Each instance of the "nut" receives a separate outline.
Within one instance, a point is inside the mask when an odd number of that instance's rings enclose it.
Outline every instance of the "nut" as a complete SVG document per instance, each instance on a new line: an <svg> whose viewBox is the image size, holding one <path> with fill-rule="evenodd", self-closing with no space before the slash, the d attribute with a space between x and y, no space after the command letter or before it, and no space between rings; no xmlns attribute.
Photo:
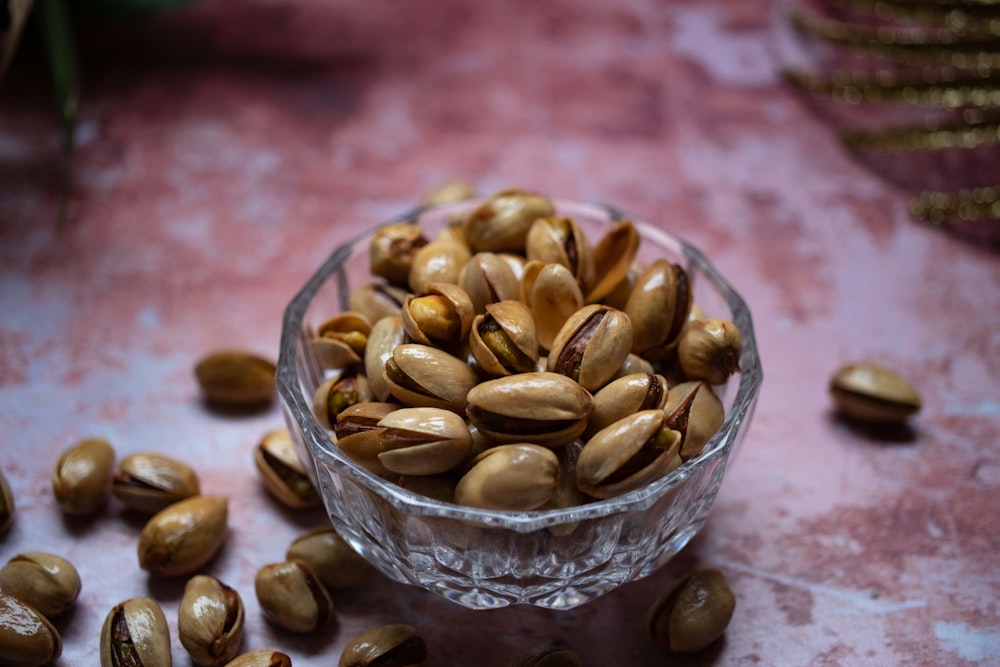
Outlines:
<svg viewBox="0 0 1000 667"><path fill-rule="evenodd" d="M266 619L277 626L296 633L308 633L316 630L329 622L333 615L333 601L311 568L300 560L265 565L256 574L254 586L261 610Z"/></svg>
<svg viewBox="0 0 1000 667"><path fill-rule="evenodd" d="M437 407L461 413L467 405L467 395L478 381L476 374L467 363L439 349L419 344L405 344L395 347L385 365L384 378L392 395L409 407Z"/></svg>
<svg viewBox="0 0 1000 667"><path fill-rule="evenodd" d="M48 618L61 614L71 607L76 600L81 590L81 581L77 570L68 560L53 554L42 552L27 552L14 556L0 571L0 589L29 605Z"/></svg>
<svg viewBox="0 0 1000 667"><path fill-rule="evenodd" d="M421 205L428 206L435 206L463 201L472 199L476 196L475 192L475 188L471 183L461 180L451 180L439 184L430 189L421 197L420 201Z"/></svg>
<svg viewBox="0 0 1000 667"><path fill-rule="evenodd" d="M241 408L255 407L269 402L273 394L276 368L272 362L252 353L235 350L226 350L210 354L200 360L195 367L195 374L207 402L218 406Z"/></svg>
<svg viewBox="0 0 1000 667"><path fill-rule="evenodd" d="M617 287L625 282L640 244L640 237L633 223L628 220L621 220L612 226L593 249L593 261L595 269L594 283L586 297L586 303L597 303L609 296ZM604 301L609 305L615 305Z"/></svg>
<svg viewBox="0 0 1000 667"><path fill-rule="evenodd" d="M58 632L48 619L32 607L7 593L0 591L0 664L9 665L13 667L32 667L45 665L60 657L62 650L62 641Z"/></svg>
<svg viewBox="0 0 1000 667"><path fill-rule="evenodd" d="M135 665L145 667L164 666L168 667L172 664L169 628L162 610L156 602L149 598L137 597L125 601L112 608L106 618L101 631L100 652L102 667L120 667L126 665Z"/></svg>
<svg viewBox="0 0 1000 667"><path fill-rule="evenodd" d="M723 424L725 414L723 405L707 383L700 381L677 384L669 390L666 403L663 409L667 416L666 425L682 434L680 456L685 461L699 454L707 443Z"/></svg>
<svg viewBox="0 0 1000 667"><path fill-rule="evenodd" d="M215 496L197 496L177 502L166 508L149 519L140 535L138 549L139 566L151 574L170 576L191 574L210 561L225 540L227 528L228 502L226 498Z"/></svg>
<svg viewBox="0 0 1000 667"><path fill-rule="evenodd" d="M371 330L372 324L365 315L351 311L347 311L329 318L318 327L318 335L312 339L311 346L318 362L322 368L338 369L361 364Z"/></svg>
<svg viewBox="0 0 1000 667"><path fill-rule="evenodd" d="M364 316L374 325L383 318L400 315L402 306L408 292L403 288L376 283L369 283L358 288L349 295L349 309Z"/></svg>
<svg viewBox="0 0 1000 667"><path fill-rule="evenodd" d="M465 232L468 242L475 251L488 251L492 252L511 251L523 254L527 235L531 226L538 217L554 215L554 208L551 202L542 195L515 189L507 189L492 195L469 213L465 223Z"/></svg>
<svg viewBox="0 0 1000 667"><path fill-rule="evenodd" d="M319 422L328 429L332 429L338 414L352 405L363 402L372 400L373 394L366 375L354 369L347 369L326 381L318 387L313 396L313 413Z"/></svg>
<svg viewBox="0 0 1000 667"><path fill-rule="evenodd" d="M623 312L604 305L594 304L582 308L568 318L554 340L547 359L547 370L564 375L576 381L589 391L596 391L610 380L628 357L633 342L633 328L629 317Z"/></svg>
<svg viewBox="0 0 1000 667"><path fill-rule="evenodd" d="M119 471L112 480L112 492L127 508L147 514L154 514L173 503L200 494L198 477L191 467L179 460L155 453L138 453L125 457L119 464Z"/></svg>
<svg viewBox="0 0 1000 667"><path fill-rule="evenodd" d="M520 283L510 263L501 255L488 252L480 252L472 256L462 269L459 276L459 284L469 296L477 314L483 313L487 304L509 299L519 299L521 292Z"/></svg>
<svg viewBox="0 0 1000 667"><path fill-rule="evenodd" d="M504 300L485 305L485 314L476 315L469 337L470 351L482 370L494 376L502 376L531 371L535 368L538 357L538 347L534 320L531 312L521 301Z"/></svg>
<svg viewBox="0 0 1000 667"><path fill-rule="evenodd" d="M380 428L378 460L386 468L395 473L409 475L430 475L442 473L453 469L467 459L472 447L472 439L465 422L460 416L450 411L439 408L403 408L390 413L377 423Z"/></svg>
<svg viewBox="0 0 1000 667"><path fill-rule="evenodd" d="M443 348L455 346L465 339L469 331L475 312L472 302L465 290L456 285L447 283L431 283L426 286L426 291L420 296L409 295L404 303L402 313L403 328L413 342Z"/></svg>
<svg viewBox="0 0 1000 667"><path fill-rule="evenodd" d="M286 560L305 562L325 587L335 589L355 587L363 582L373 572L373 567L360 555L331 527L316 530L297 537L291 544L286 553Z"/></svg>
<svg viewBox="0 0 1000 667"><path fill-rule="evenodd" d="M0 470L0 536L6 533L9 529L13 522L15 511L15 505L13 493L4 475L2 470Z"/></svg>
<svg viewBox="0 0 1000 667"><path fill-rule="evenodd" d="M177 628L180 641L195 664L206 667L218 667L225 664L236 656L242 641L244 622L244 608L239 593L212 576L198 575L188 580L178 610Z"/></svg>
<svg viewBox="0 0 1000 667"><path fill-rule="evenodd" d="M723 634L732 616L735 606L735 598L722 573L717 570L703 570L694 573L680 581L673 589L654 604L647 617L647 631L650 638L663 649L674 652L697 652L707 647Z"/></svg>
<svg viewBox="0 0 1000 667"><path fill-rule="evenodd" d="M593 397L594 409L588 422L585 436L589 437L602 429L623 418L638 411L663 408L668 396L667 382L662 375L651 373L635 373L616 379L605 386Z"/></svg>
<svg viewBox="0 0 1000 667"><path fill-rule="evenodd" d="M337 422L334 428L336 445L355 461L374 474L385 477L394 475L377 459L380 452L380 436L382 429L378 424L381 419L393 411L402 408L399 404L369 401L354 405L337 414Z"/></svg>
<svg viewBox="0 0 1000 667"><path fill-rule="evenodd" d="M565 266L572 274L583 291L587 291L594 280L594 261L591 246L582 229L574 219L566 217L547 216L537 218L530 227L525 242L525 256L528 261L539 261L544 264L555 263Z"/></svg>
<svg viewBox="0 0 1000 667"><path fill-rule="evenodd" d="M578 655L567 647L562 642L551 641L534 648L512 663L510 667L582 667L582 663Z"/></svg>
<svg viewBox="0 0 1000 667"><path fill-rule="evenodd" d="M424 641L412 626L398 624L384 626L368 631L349 642L342 653L337 667L374 667L378 666L393 667L419 667L425 664L427 657L427 649Z"/></svg>
<svg viewBox="0 0 1000 667"><path fill-rule="evenodd" d="M584 298L579 286L569 269L560 264L543 264L539 262L528 262L525 266L522 282L523 300L532 312L535 322L538 342L540 347L546 350L551 348L557 335L567 320L584 305Z"/></svg>
<svg viewBox="0 0 1000 667"><path fill-rule="evenodd" d="M469 250L460 244L451 241L435 240L422 247L413 259L408 276L408 283L411 291L416 294L426 293L428 285L432 283L458 283L461 269L470 259Z"/></svg>
<svg viewBox="0 0 1000 667"><path fill-rule="evenodd" d="M91 438L80 441L63 452L56 464L52 478L53 491L58 503L65 514L82 516L93 515L105 505L110 492L115 453L109 442L99 438Z"/></svg>
<svg viewBox="0 0 1000 667"><path fill-rule="evenodd" d="M869 363L853 363L841 367L831 378L829 389L839 410L850 418L877 423L901 423L921 409L922 405L920 395L906 379L891 370Z"/></svg>
<svg viewBox="0 0 1000 667"><path fill-rule="evenodd" d="M241 654L225 665L225 667L292 667L292 663L289 656L280 652L268 650L259 650Z"/></svg>
<svg viewBox="0 0 1000 667"><path fill-rule="evenodd" d="M376 231L369 243L370 272L374 275L382 277L391 283L401 286L406 286L412 262L419 251L428 243L418 225L405 222L397 222L385 226Z"/></svg>
<svg viewBox="0 0 1000 667"><path fill-rule="evenodd" d="M463 476L455 490L455 502L466 506L502 510L532 510L540 508L550 501L556 492L559 481L559 460L551 450L534 444L520 443L499 446L486 450L474 459L468 472Z"/></svg>
<svg viewBox="0 0 1000 667"><path fill-rule="evenodd" d="M742 348L742 339L739 331L732 322L720 319L690 321L684 328L680 336L677 351L679 365L686 376L693 380L703 380L716 385L725 383L731 374L739 370L739 361Z"/></svg>
<svg viewBox="0 0 1000 667"><path fill-rule="evenodd" d="M634 337L632 351L651 360L661 358L672 345L686 324L691 301L691 286L687 273L679 266L662 258L651 264L639 278L630 293L624 309L634 327Z"/></svg>
<svg viewBox="0 0 1000 667"><path fill-rule="evenodd" d="M254 454L255 463L265 487L272 496L284 505L293 509L306 509L318 506L321 500L297 454L289 431L284 428L278 428L267 433L258 444Z"/></svg>

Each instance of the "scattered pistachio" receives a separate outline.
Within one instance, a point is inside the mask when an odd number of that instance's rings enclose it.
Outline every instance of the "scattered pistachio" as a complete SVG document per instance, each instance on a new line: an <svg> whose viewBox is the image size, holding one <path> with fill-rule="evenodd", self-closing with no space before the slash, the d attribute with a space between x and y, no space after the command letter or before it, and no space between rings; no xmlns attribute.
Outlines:
<svg viewBox="0 0 1000 667"><path fill-rule="evenodd" d="M684 578L669 592L658 600L650 610L647 620L647 635L663 649L673 652L697 652L707 647L723 634L732 616L735 606L735 598L721 572L712 569L698 571Z"/></svg>
<svg viewBox="0 0 1000 667"><path fill-rule="evenodd" d="M113 607L107 616L102 628L100 642L101 667L171 667L172 661L169 628L162 610L158 603L151 599L143 597L137 597L125 601Z"/></svg>
<svg viewBox="0 0 1000 667"><path fill-rule="evenodd" d="M0 589L29 605L48 618L61 614L71 607L76 600L81 590L81 580L76 568L67 560L59 556L43 552L26 552L12 557L0 571Z"/></svg>
<svg viewBox="0 0 1000 667"><path fill-rule="evenodd" d="M176 502L199 494L200 490L198 477L193 469L182 461L161 454L149 453L138 453L125 457L119 464L119 471L112 480L112 492L126 507L147 514L153 514Z"/></svg>
<svg viewBox="0 0 1000 667"><path fill-rule="evenodd" d="M197 362L194 372L205 398L211 404L238 408L255 407L270 401L274 392L275 367L272 362L252 353L235 350L227 350L209 354Z"/></svg>
<svg viewBox="0 0 1000 667"><path fill-rule="evenodd" d="M844 414L852 418L864 421L879 423L901 423L921 409L922 405L920 395L906 379L893 371L871 363L853 363L841 367L832 377L830 383L830 391L839 410Z"/></svg>
<svg viewBox="0 0 1000 667"><path fill-rule="evenodd" d="M80 441L63 452L56 464L52 477L53 492L64 514L83 516L93 515L104 506L110 493L115 453L109 441L98 438L89 438Z"/></svg>
<svg viewBox="0 0 1000 667"><path fill-rule="evenodd" d="M362 583L370 575L374 568L360 555L331 527L316 530L299 536L291 544L286 553L286 560L305 562L325 587L334 589L354 587Z"/></svg>
<svg viewBox="0 0 1000 667"><path fill-rule="evenodd" d="M241 654L225 665L225 667L292 667L292 662L289 656L281 652L269 650L259 650Z"/></svg>
<svg viewBox="0 0 1000 667"><path fill-rule="evenodd" d="M179 606L177 626L180 641L195 664L205 667L220 667L235 657L242 641L244 622L244 607L238 592L211 576L197 575L188 580Z"/></svg>
<svg viewBox="0 0 1000 667"><path fill-rule="evenodd" d="M0 664L9 665L13 667L33 667L45 665L58 658L62 651L62 641L58 632L48 619L32 607L6 592L0 592Z"/></svg>
<svg viewBox="0 0 1000 667"><path fill-rule="evenodd" d="M140 534L138 549L139 564L142 569L152 574L170 576L191 574L206 564L217 552L225 540L227 528L228 502L226 498L215 496L197 496L175 503L150 518Z"/></svg>
<svg viewBox="0 0 1000 667"><path fill-rule="evenodd" d="M347 644L339 660L338 667L420 667L426 663L427 651L425 642L416 632L415 628L409 625L397 624L372 629L357 637Z"/></svg>
<svg viewBox="0 0 1000 667"><path fill-rule="evenodd" d="M578 655L561 642L555 641L550 641L534 648L513 662L510 667L582 667L582 663Z"/></svg>
<svg viewBox="0 0 1000 667"><path fill-rule="evenodd" d="M321 500L297 454L289 431L284 428L278 428L267 433L262 439L255 450L254 457L255 463L265 487L271 495L287 507L294 509L306 509L318 506Z"/></svg>
<svg viewBox="0 0 1000 667"><path fill-rule="evenodd" d="M325 625L332 618L334 609L330 596L312 569L302 561L287 561L265 565L259 570L255 578L255 592L263 614L268 621L287 630L298 633L310 633Z"/></svg>

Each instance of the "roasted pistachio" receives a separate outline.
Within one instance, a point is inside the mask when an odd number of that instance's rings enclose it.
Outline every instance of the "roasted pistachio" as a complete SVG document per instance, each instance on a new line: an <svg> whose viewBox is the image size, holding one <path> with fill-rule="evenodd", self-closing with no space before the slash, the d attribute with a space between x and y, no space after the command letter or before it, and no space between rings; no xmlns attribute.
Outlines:
<svg viewBox="0 0 1000 667"><path fill-rule="evenodd" d="M465 225L466 238L474 251L488 251L492 252L509 251L523 253L528 232L531 226L537 218L551 215L555 212L552 204L548 199L541 195L516 189L507 189L492 195L469 213Z"/></svg>
<svg viewBox="0 0 1000 667"><path fill-rule="evenodd" d="M612 381L595 394L593 399L594 409L587 425L585 436L590 437L598 431L627 416L643 410L660 409L664 407L668 393L667 382L662 375L651 373L636 373Z"/></svg>
<svg viewBox="0 0 1000 667"><path fill-rule="evenodd" d="M399 624L384 626L368 631L349 642L342 653L337 667L419 667L425 664L427 657L427 649L424 641L412 626Z"/></svg>
<svg viewBox="0 0 1000 667"><path fill-rule="evenodd" d="M463 267L459 276L459 284L469 295L476 313L483 313L487 304L509 299L519 299L521 295L521 287L510 262L500 255L488 252L475 253Z"/></svg>
<svg viewBox="0 0 1000 667"><path fill-rule="evenodd" d="M275 365L270 361L250 352L235 350L225 350L206 355L196 365L194 371L205 398L209 403L229 407L254 407L269 402L274 392Z"/></svg>
<svg viewBox="0 0 1000 667"><path fill-rule="evenodd" d="M653 360L658 359L673 345L686 323L691 301L691 286L687 274L680 266L665 259L659 259L651 264L639 278L629 296L624 309L633 325L634 331L632 351Z"/></svg>
<svg viewBox="0 0 1000 667"><path fill-rule="evenodd" d="M567 267L581 287L582 291L586 292L594 281L594 261L592 248L582 229L574 219L568 217L546 216L535 220L530 228L525 240L525 255L528 261L539 261L544 264L557 263Z"/></svg>
<svg viewBox="0 0 1000 667"><path fill-rule="evenodd" d="M510 667L582 667L582 663L578 655L561 642L555 641L550 641L531 650L512 663Z"/></svg>
<svg viewBox="0 0 1000 667"><path fill-rule="evenodd" d="M422 247L413 259L408 276L408 283L412 292L418 294L425 293L429 284L434 283L458 283L459 275L462 268L470 258L469 250L462 245L451 241L435 240Z"/></svg>
<svg viewBox="0 0 1000 667"><path fill-rule="evenodd" d="M402 288L378 283L368 283L351 292L349 296L349 309L364 316L375 326L382 318L400 315L402 306L408 291Z"/></svg>
<svg viewBox="0 0 1000 667"><path fill-rule="evenodd" d="M703 380L713 384L724 384L732 373L738 370L742 344L740 332L732 322L720 319L690 321L684 328L680 336L677 351L679 365L686 376L693 380Z"/></svg>
<svg viewBox="0 0 1000 667"><path fill-rule="evenodd" d="M93 514L103 507L110 493L115 453L109 442L99 438L89 438L78 442L63 452L56 464L52 478L53 492L62 511L67 514L84 516Z"/></svg>
<svg viewBox="0 0 1000 667"><path fill-rule="evenodd" d="M15 510L15 503L12 491L2 470L0 470L0 537L8 531L13 522Z"/></svg>
<svg viewBox="0 0 1000 667"><path fill-rule="evenodd" d="M370 320L364 314L347 311L329 318L320 325L316 336L310 343L317 361L321 367L329 369L345 368L361 364L372 327Z"/></svg>
<svg viewBox="0 0 1000 667"><path fill-rule="evenodd" d="M665 425L665 413L661 410L645 410L619 420L597 433L584 445L577 462L577 485L583 493L599 498L609 498L635 490L664 476L681 465L680 450L681 434Z"/></svg>
<svg viewBox="0 0 1000 667"><path fill-rule="evenodd" d="M60 657L62 650L62 641L58 632L48 619L28 604L5 592L0 592L0 664L16 667L37 667L47 664Z"/></svg>
<svg viewBox="0 0 1000 667"><path fill-rule="evenodd" d="M226 498L215 496L197 496L174 503L155 515L147 522L140 535L138 553L140 567L151 574L171 576L191 574L207 563L218 551L225 539L227 528L228 503Z"/></svg>
<svg viewBox="0 0 1000 667"><path fill-rule="evenodd" d="M244 607L240 596L237 591L211 576L197 575L188 580L178 609L177 632L181 643L195 664L205 667L220 667L235 657L242 641L244 622Z"/></svg>
<svg viewBox="0 0 1000 667"><path fill-rule="evenodd" d="M455 502L466 506L500 510L532 510L541 508L548 503L556 492L559 481L559 461L551 450L534 444L518 443L499 446L486 450L474 459L470 468L459 482L455 492Z"/></svg>
<svg viewBox="0 0 1000 667"><path fill-rule="evenodd" d="M316 390L313 396L313 414L322 425L331 430L338 414L351 405L372 400L373 394L366 375L350 368L342 372L322 383Z"/></svg>
<svg viewBox="0 0 1000 667"><path fill-rule="evenodd" d="M278 428L267 433L258 444L254 456L255 463L265 487L273 497L289 508L296 509L306 509L320 505L320 498L312 484L305 468L298 456L289 431L284 428Z"/></svg>
<svg viewBox="0 0 1000 667"><path fill-rule="evenodd" d="M463 201L473 199L476 195L475 187L471 183L461 180L450 180L439 184L427 191L420 199L421 204L427 206L435 206Z"/></svg>
<svg viewBox="0 0 1000 667"><path fill-rule="evenodd" d="M716 570L702 570L694 573L683 579L668 593L657 601L650 610L647 620L647 635L663 649L673 652L697 652L707 647L723 634L732 616L735 606L735 598L722 573Z"/></svg>
<svg viewBox="0 0 1000 667"><path fill-rule="evenodd" d="M560 264L543 264L539 262L528 262L525 266L522 282L523 298L534 316L538 342L542 349L549 350L566 321L584 305L584 298L578 283L569 270Z"/></svg>
<svg viewBox="0 0 1000 667"><path fill-rule="evenodd" d="M403 344L394 348L385 366L384 377L393 396L406 405L412 407L439 407L461 413L467 405L467 393L479 382L476 374L467 363L439 349L419 344Z"/></svg>
<svg viewBox="0 0 1000 667"><path fill-rule="evenodd" d="M640 244L640 237L633 223L627 219L614 224L594 247L593 254L594 271L595 275L593 284L586 296L586 303L599 303L608 296L620 285L626 281L631 267Z"/></svg>
<svg viewBox="0 0 1000 667"><path fill-rule="evenodd" d="M269 650L259 650L241 654L225 665L225 667L292 667L292 662L289 656L281 652Z"/></svg>
<svg viewBox="0 0 1000 667"><path fill-rule="evenodd" d="M382 277L391 283L402 286L406 286L412 262L417 254L428 242L418 225L405 222L397 222L382 227L374 233L369 243L370 272L374 275Z"/></svg>
<svg viewBox="0 0 1000 667"><path fill-rule="evenodd" d="M547 370L564 375L576 381L589 391L596 391L611 379L626 359L632 346L633 333L631 321L624 312L600 304L594 304L580 309L567 320L557 335L548 356Z"/></svg>
<svg viewBox="0 0 1000 667"><path fill-rule="evenodd" d="M332 589L349 588L362 584L375 569L345 541L332 527L316 530L299 536L291 543L286 553L286 560L304 562L309 566L323 585Z"/></svg>
<svg viewBox="0 0 1000 667"><path fill-rule="evenodd" d="M414 343L443 347L452 347L464 340L468 334L475 312L472 302L465 290L456 285L447 283L430 283L420 296L409 295L404 303L402 317L404 329Z"/></svg>
<svg viewBox="0 0 1000 667"><path fill-rule="evenodd" d="M169 628L162 609L153 599L137 597L125 601L113 607L107 616L102 627L100 643L101 667L170 667L172 661Z"/></svg>
<svg viewBox="0 0 1000 667"><path fill-rule="evenodd" d="M382 476L387 476L391 474L379 460L380 447L379 442L382 429L378 424L381 419L393 411L402 408L399 404L369 401L354 405L337 414L337 422L334 428L337 446L355 461L373 473Z"/></svg>
<svg viewBox="0 0 1000 667"><path fill-rule="evenodd" d="M379 461L389 470L400 474L413 475L429 475L442 473L454 469L468 457L472 446L472 438L462 417L448 410L437 408L404 408L390 413L377 424L382 430L379 436Z"/></svg>
<svg viewBox="0 0 1000 667"><path fill-rule="evenodd" d="M920 410L922 405L920 396L910 383L897 373L886 368L870 363L853 363L841 367L831 378L829 389L840 412L854 419L878 423L901 423Z"/></svg>
<svg viewBox="0 0 1000 667"><path fill-rule="evenodd" d="M681 433L682 439L680 454L685 461L699 454L706 444L722 425L725 415L723 405L707 383L700 381L682 383L670 388L664 410L667 416L666 423L669 427Z"/></svg>
<svg viewBox="0 0 1000 667"><path fill-rule="evenodd" d="M390 396L389 386L384 377L385 365L392 355L394 349L404 342L405 334L401 315L397 315L384 318L375 323L370 334L364 357L364 364L365 374L374 400L384 402L388 400Z"/></svg>
<svg viewBox="0 0 1000 667"><path fill-rule="evenodd" d="M81 591L81 581L77 570L68 560L53 554L38 551L24 553L14 556L0 571L0 589L29 605L48 618L61 614L73 605Z"/></svg>
<svg viewBox="0 0 1000 667"><path fill-rule="evenodd" d="M265 565L257 573L255 579L255 592L263 614L268 621L289 631L300 633L309 633L325 625L333 617L333 603L328 593L310 567L300 560Z"/></svg>
<svg viewBox="0 0 1000 667"><path fill-rule="evenodd" d="M532 371L535 367L538 357L538 346L534 321L531 311L522 302L513 300L505 300L487 305L485 314L477 315L473 323L469 341L471 353L482 370L494 376L508 375Z"/></svg>
<svg viewBox="0 0 1000 667"><path fill-rule="evenodd" d="M194 470L182 461L164 455L153 453L138 453L127 456L119 462L118 472L112 480L112 492L126 507L147 514L154 514L173 503L200 493L199 480Z"/></svg>
<svg viewBox="0 0 1000 667"><path fill-rule="evenodd" d="M468 394L468 417L484 436L497 442L505 443L530 442L547 446L563 445L582 435L592 410L592 397L582 386L565 376L547 372L530 372L500 378L477 384Z"/></svg>

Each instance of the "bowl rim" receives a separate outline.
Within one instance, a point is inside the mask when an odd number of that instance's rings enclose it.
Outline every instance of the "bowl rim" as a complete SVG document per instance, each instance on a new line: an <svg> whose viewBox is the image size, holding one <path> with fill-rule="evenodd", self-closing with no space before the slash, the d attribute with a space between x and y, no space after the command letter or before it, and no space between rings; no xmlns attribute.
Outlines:
<svg viewBox="0 0 1000 667"><path fill-rule="evenodd" d="M651 238L663 246L676 248L689 266L696 265L725 301L741 334L743 346L740 362L740 377L735 396L722 424L700 453L666 476L643 487L619 496L568 508L515 511L490 510L462 506L433 499L402 488L375 475L352 461L334 446L327 448L316 445L323 442L333 443L328 432L313 415L310 402L300 389L297 354L306 313L320 288L351 255L358 243L366 240L379 228L398 222L416 222L429 212L445 216L470 209L483 200L478 199L442 205L419 206L365 230L335 248L286 306L283 317L276 375L276 387L288 418L297 421L312 461L303 462L309 467L320 462L335 469L377 495L402 514L431 518L451 519L511 529L520 533L632 511L645 510L678 487L697 471L719 461L724 464L736 445L739 429L751 419L763 376L750 310L744 299L698 248L682 238L611 205L551 198L558 214L570 214L574 211L615 221L632 220L643 238Z"/></svg>

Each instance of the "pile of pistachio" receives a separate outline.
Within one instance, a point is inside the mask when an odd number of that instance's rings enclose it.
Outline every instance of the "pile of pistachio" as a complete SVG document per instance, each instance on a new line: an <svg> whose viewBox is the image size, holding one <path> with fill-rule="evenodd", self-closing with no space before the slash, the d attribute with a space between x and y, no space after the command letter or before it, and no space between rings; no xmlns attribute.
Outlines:
<svg viewBox="0 0 1000 667"><path fill-rule="evenodd" d="M349 310L328 318L311 335L313 354L327 377L313 395L313 411L343 452L364 468L409 490L460 505L499 510L530 510L565 507L621 495L661 478L698 454L723 422L724 408L711 386L725 383L738 368L742 344L739 329L730 321L707 317L693 301L690 277L683 267L664 258L643 265L636 258L642 239L631 221L616 222L594 243L572 217L559 217L552 202L540 194L513 189L494 194L429 239L416 224L401 222L380 228L369 241L371 281L350 293Z"/></svg>

